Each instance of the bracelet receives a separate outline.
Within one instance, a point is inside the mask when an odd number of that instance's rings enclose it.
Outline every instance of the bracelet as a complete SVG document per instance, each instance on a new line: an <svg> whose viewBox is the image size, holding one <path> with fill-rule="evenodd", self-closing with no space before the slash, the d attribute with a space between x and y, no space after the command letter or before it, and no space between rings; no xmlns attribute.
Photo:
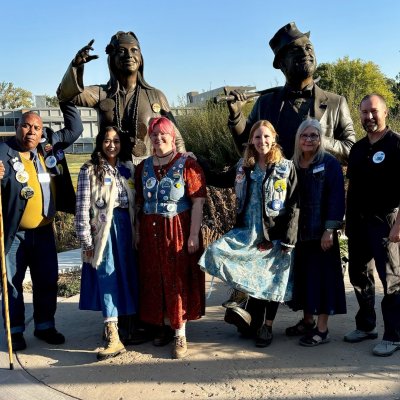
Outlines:
<svg viewBox="0 0 400 400"><path fill-rule="evenodd" d="M333 233L334 230L332 228L328 228L324 230L328 232L330 233Z"/></svg>

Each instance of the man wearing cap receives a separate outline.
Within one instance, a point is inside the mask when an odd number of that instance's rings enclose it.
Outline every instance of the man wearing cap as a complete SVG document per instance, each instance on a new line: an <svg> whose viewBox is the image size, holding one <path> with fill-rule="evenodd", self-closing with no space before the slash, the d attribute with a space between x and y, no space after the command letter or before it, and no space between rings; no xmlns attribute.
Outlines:
<svg viewBox="0 0 400 400"><path fill-rule="evenodd" d="M294 150L294 140L296 131L301 122L309 116L319 120L325 140L326 149L342 162L346 162L351 147L355 141L355 134L348 106L344 97L323 90L317 86L313 79L313 75L316 69L316 59L313 46L309 39L310 32L303 33L298 30L295 23L291 22L278 30L269 43L275 55L273 65L277 69L281 69L286 79L285 86L273 88L258 98L247 120L242 113L242 107L246 100L246 94L236 91L229 92L236 100L228 102L229 114L228 124L239 151L243 150L243 144L247 142L251 126L260 119L267 119L272 123L279 135L279 143L282 147L286 158L291 158Z"/></svg>
<svg viewBox="0 0 400 400"><path fill-rule="evenodd" d="M88 86L84 87L83 80L84 64L99 57L95 55L90 55L89 51L93 50L92 45L95 40L91 41L78 52L66 72L59 87L57 95L60 101L71 100L79 106L92 107L98 110L100 129L110 126L116 126L130 136L135 165L152 154L151 142L146 134L149 121L151 117L165 116L176 125L167 100L165 96L161 91L150 86L144 79L144 62L138 38L133 32L126 32L118 31L112 38L106 49L110 74L110 79L107 84ZM184 142L180 133L176 128L176 141L177 151L185 152Z"/></svg>
<svg viewBox="0 0 400 400"><path fill-rule="evenodd" d="M55 317L57 297L58 263L52 224L56 211L75 213L75 194L63 151L77 140L83 131L80 115L73 103L59 103L64 117L64 128L55 132L48 128L43 128L42 117L31 111L24 113L16 126L16 136L4 143L0 143L0 156L3 166L0 170L2 205L4 224L4 242L7 273L12 346L14 350L22 350L27 347L23 334L25 326L23 291L23 281L29 265L33 292L33 304L34 336L48 343L56 345L64 343L65 337L55 329Z"/></svg>
<svg viewBox="0 0 400 400"><path fill-rule="evenodd" d="M385 123L388 112L385 100L378 93L364 96L360 104L361 123L367 135L356 143L351 149L347 172L349 183L347 198L346 225L346 233L348 237L349 257L349 276L357 298L359 309L355 318L357 328L343 337L345 341L353 343L377 338L375 303L375 289L374 266L385 290L381 305L384 326L383 339L373 347L373 354L380 356L388 356L400 349L400 215L399 211L400 199L400 186L398 182L398 174L400 170L400 135L392 131Z"/></svg>

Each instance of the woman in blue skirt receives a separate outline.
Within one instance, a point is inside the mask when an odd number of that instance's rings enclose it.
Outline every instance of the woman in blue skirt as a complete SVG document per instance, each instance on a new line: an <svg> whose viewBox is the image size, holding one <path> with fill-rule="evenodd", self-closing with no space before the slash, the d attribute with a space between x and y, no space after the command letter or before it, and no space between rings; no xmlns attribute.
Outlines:
<svg viewBox="0 0 400 400"><path fill-rule="evenodd" d="M235 168L222 175L206 173L207 184L223 187L234 186L237 200L237 213L236 226L208 247L199 261L199 265L204 271L225 281L233 288L248 294L249 299L244 310L238 306L226 309L225 321L236 325L240 331L256 337L256 347L266 347L272 343L272 326L280 303L290 300L292 295L291 252L296 242L298 214L297 205L297 181L295 168L292 161L285 159L277 142L277 133L269 121L261 120L253 125L244 155Z"/></svg>
<svg viewBox="0 0 400 400"><path fill-rule="evenodd" d="M135 192L133 179L134 169L131 159L130 144L116 127L107 127L96 136L96 146L90 160L82 166L78 178L75 225L77 234L82 246L82 257L83 261L80 300L79 308L83 310L103 311L106 343L104 349L98 352L97 357L100 360L116 356L126 351L119 337L118 328L118 317L128 315L136 314L138 293L136 263L133 243L134 205Z"/></svg>

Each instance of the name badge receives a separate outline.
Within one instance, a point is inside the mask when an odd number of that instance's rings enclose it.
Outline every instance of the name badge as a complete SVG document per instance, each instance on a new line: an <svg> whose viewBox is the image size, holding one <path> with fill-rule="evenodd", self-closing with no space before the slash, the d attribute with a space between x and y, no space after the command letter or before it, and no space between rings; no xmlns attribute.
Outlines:
<svg viewBox="0 0 400 400"><path fill-rule="evenodd" d="M109 177L105 177L104 180L104 185L111 185L112 181L113 180Z"/></svg>
<svg viewBox="0 0 400 400"><path fill-rule="evenodd" d="M323 164L316 166L313 170L313 172L314 174L320 172L324 171L325 170L324 165L325 164Z"/></svg>
<svg viewBox="0 0 400 400"><path fill-rule="evenodd" d="M50 174L48 173L38 173L38 181L41 183L49 183L50 181Z"/></svg>

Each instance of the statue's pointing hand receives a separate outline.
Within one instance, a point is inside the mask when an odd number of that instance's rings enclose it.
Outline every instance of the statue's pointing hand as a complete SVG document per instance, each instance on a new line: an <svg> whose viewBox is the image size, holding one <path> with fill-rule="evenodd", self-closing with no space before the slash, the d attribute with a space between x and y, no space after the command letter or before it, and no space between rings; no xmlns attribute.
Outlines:
<svg viewBox="0 0 400 400"><path fill-rule="evenodd" d="M73 61L73 65L76 67L80 66L95 59L99 58L99 56L97 55L90 55L89 52L94 50L92 46L94 42L93 38L88 44L78 51Z"/></svg>

